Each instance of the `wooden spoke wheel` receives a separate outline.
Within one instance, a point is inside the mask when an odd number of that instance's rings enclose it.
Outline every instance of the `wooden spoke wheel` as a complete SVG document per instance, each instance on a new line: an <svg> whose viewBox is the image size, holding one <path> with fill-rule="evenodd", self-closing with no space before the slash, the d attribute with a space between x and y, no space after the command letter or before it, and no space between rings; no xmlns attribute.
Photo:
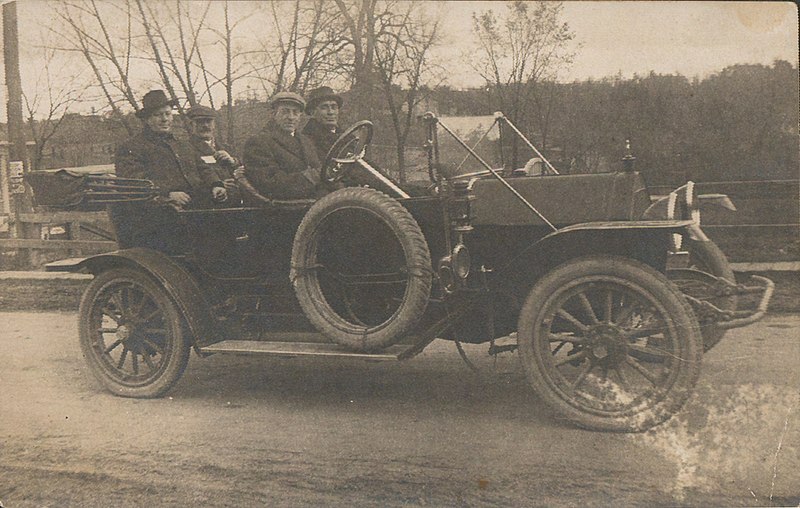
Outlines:
<svg viewBox="0 0 800 508"><path fill-rule="evenodd" d="M168 391L181 376L188 362L189 346L183 338L181 314L166 292L146 273L133 269L113 269L97 275L84 294L80 306L80 339L82 351L93 374L108 390L117 395L140 398L159 397Z"/></svg>
<svg viewBox="0 0 800 508"><path fill-rule="evenodd" d="M532 289L520 314L518 335L521 358L531 385L544 402L569 421L590 429L618 431L642 431L666 420L684 404L697 380L702 354L702 340L694 314L677 288L661 274L647 266L629 259L607 256L596 256L568 262L543 277Z"/></svg>

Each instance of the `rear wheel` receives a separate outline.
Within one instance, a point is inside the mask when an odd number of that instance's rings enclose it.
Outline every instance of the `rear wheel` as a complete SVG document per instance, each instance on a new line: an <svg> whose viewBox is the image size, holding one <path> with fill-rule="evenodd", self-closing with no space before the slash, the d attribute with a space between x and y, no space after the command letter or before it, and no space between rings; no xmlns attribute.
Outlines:
<svg viewBox="0 0 800 508"><path fill-rule="evenodd" d="M697 380L702 356L702 343L694 314L679 290L662 275L644 264L628 259L609 256L595 256L572 261L562 265L543 277L532 289L520 313L518 335L520 356L530 384L542 400L562 417L584 428L611 431L643 431L666 420L684 405ZM660 359L656 362L641 361L642 354Z"/></svg>
<svg viewBox="0 0 800 508"><path fill-rule="evenodd" d="M120 396L139 398L150 398L162 396L176 383L187 366L190 349L183 335L181 314L166 292L147 274L139 270L120 268L101 273L92 281L82 297L79 313L80 341L83 354L92 373L110 392Z"/></svg>

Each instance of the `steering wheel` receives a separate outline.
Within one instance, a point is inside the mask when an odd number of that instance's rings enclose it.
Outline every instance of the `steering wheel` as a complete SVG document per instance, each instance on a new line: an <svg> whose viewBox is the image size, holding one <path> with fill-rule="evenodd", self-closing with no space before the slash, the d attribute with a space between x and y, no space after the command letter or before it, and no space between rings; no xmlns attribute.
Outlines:
<svg viewBox="0 0 800 508"><path fill-rule="evenodd" d="M365 119L356 123L344 131L331 147L321 168L320 181L331 183L339 181L348 173L352 163L363 157L367 148L371 142L374 128L372 122Z"/></svg>

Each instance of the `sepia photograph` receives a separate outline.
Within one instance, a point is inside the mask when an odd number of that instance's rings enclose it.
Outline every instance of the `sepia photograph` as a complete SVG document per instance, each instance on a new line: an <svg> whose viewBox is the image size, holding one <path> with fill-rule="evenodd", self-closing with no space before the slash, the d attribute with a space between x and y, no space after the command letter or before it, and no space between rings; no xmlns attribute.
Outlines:
<svg viewBox="0 0 800 508"><path fill-rule="evenodd" d="M19 0L1 2L2 52L0 100L0 507L480 507L685 506L800 507L800 87L797 4L777 1Z"/></svg>

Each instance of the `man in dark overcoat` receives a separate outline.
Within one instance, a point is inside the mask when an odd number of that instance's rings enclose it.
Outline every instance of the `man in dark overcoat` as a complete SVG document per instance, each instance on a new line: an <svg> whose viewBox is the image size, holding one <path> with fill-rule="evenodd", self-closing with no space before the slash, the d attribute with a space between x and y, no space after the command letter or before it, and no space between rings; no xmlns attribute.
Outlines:
<svg viewBox="0 0 800 508"><path fill-rule="evenodd" d="M313 142L297 129L305 104L302 96L291 92L279 92L270 99L273 115L272 120L263 130L246 141L243 152L244 172L248 180L259 193L270 199L299 199L320 197L328 191L320 183L320 165Z"/></svg>
<svg viewBox="0 0 800 508"><path fill-rule="evenodd" d="M152 90L144 96L142 108L135 115L145 123L142 132L118 146L115 157L115 172L120 177L151 180L160 191L160 202L128 203L113 207L112 211L118 226L118 235L122 247L129 245L145 246L166 251L174 251L179 247L183 233L172 210L160 203L165 203L176 209L209 207L216 201L223 201L228 196L223 184L209 166L202 162L199 156L189 144L176 138L171 132L174 101L170 101L162 90Z"/></svg>
<svg viewBox="0 0 800 508"><path fill-rule="evenodd" d="M203 161L213 169L219 179L223 182L228 193L228 199L220 206L236 206L242 203L239 195L239 191L234 180L233 172L241 163L232 155L229 149L216 140L216 112L211 108L200 105L195 105L189 109L186 115L190 122L190 132L189 143L201 157Z"/></svg>
<svg viewBox="0 0 800 508"><path fill-rule="evenodd" d="M310 117L302 132L313 140L318 158L323 163L331 147L340 135L338 125L339 113L343 103L342 97L334 92L330 87L325 86L314 89L310 92L307 99L305 110Z"/></svg>

